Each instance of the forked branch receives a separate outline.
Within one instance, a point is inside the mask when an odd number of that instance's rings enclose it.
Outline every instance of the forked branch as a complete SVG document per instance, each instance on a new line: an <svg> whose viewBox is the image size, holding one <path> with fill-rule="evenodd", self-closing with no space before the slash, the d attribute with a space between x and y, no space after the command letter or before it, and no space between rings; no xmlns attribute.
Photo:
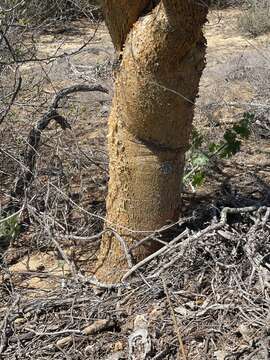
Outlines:
<svg viewBox="0 0 270 360"><path fill-rule="evenodd" d="M29 134L26 148L24 152L24 157L22 171L16 184L15 191L13 195L15 198L19 198L23 196L25 190L33 180L34 176L36 161L37 156L40 145L42 131L45 130L51 121L54 120L60 125L63 130L71 129L71 127L67 120L61 115L58 113L58 109L60 101L64 98L71 94L79 92L96 92L96 91L108 94L108 89L100 85L91 85L79 84L60 90L55 96L49 109L36 124L31 130Z"/></svg>

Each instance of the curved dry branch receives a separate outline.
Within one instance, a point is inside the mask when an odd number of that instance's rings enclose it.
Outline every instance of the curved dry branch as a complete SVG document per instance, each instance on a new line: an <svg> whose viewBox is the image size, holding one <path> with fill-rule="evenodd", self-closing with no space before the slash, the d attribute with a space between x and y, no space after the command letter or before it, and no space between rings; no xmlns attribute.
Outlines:
<svg viewBox="0 0 270 360"><path fill-rule="evenodd" d="M71 94L79 92L96 92L96 91L108 94L109 90L101 85L91 85L79 84L60 90L55 96L49 109L36 124L31 130L29 134L26 148L24 152L23 168L19 178L16 183L15 191L14 192L13 197L18 198L22 197L26 188L27 188L33 179L37 156L41 138L42 131L45 130L51 121L51 120L55 120L59 124L63 130L71 129L70 125L66 119L58 113L57 109L58 109L60 100L61 100Z"/></svg>

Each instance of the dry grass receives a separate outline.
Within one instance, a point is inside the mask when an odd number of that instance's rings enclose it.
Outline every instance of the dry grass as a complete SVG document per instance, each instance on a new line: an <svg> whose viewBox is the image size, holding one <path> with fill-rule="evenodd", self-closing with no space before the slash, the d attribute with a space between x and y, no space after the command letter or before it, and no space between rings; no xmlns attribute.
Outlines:
<svg viewBox="0 0 270 360"><path fill-rule="evenodd" d="M81 16L85 16L90 18L97 13L97 9L100 5L100 1L96 0L43 0L45 1L33 0L24 1L16 0L5 0L3 4L4 8L10 8L14 7L13 13L19 21L21 25L26 25L41 24L41 22L46 22L50 23L58 21L64 21L76 18Z"/></svg>
<svg viewBox="0 0 270 360"><path fill-rule="evenodd" d="M247 4L248 6L247 10L243 11L243 13L239 20L238 25L240 30L245 33L253 37L255 37L270 32L270 4L268 0L247 0Z"/></svg>
<svg viewBox="0 0 270 360"><path fill-rule="evenodd" d="M228 7L236 7L240 5L242 5L245 0L211 0L210 2L210 6L216 8L216 9L220 9Z"/></svg>

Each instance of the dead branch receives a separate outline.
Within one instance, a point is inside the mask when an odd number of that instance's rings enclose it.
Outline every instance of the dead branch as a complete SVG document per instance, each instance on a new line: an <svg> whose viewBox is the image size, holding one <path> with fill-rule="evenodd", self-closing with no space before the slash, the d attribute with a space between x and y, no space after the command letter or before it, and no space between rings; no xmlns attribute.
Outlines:
<svg viewBox="0 0 270 360"><path fill-rule="evenodd" d="M99 281L94 277L86 277L80 274L78 274L78 277L81 278L82 282L86 284L89 284L95 287L106 290L113 290L118 289L123 287L127 287L127 284L121 283L103 283Z"/></svg>
<svg viewBox="0 0 270 360"><path fill-rule="evenodd" d="M121 245L122 248L126 258L129 268L132 268L133 266L133 262L130 253L129 253L127 245L125 241L115 230L111 229L109 229L113 234L115 236L116 240L118 240Z"/></svg>
<svg viewBox="0 0 270 360"><path fill-rule="evenodd" d="M100 319L102 320L97 320L92 324L86 327L81 331L79 335L86 336L94 335L95 334L99 332L107 329L115 325L113 321L109 319ZM70 335L70 336L65 337L57 341L56 346L60 348L64 347L68 345L74 340L74 336Z"/></svg>
<svg viewBox="0 0 270 360"><path fill-rule="evenodd" d="M220 220L217 224L210 225L201 231L189 237L180 243L175 245L173 251L177 250L177 254L167 263L160 268L156 273L151 276L157 278L162 274L162 272L174 265L183 255L188 247L192 244L200 239L207 234L221 229L224 227L227 222L228 216L230 214L237 214L254 212L260 208L266 210L266 207L250 206L251 207L236 208L232 208L226 207L221 211Z"/></svg>
<svg viewBox="0 0 270 360"><path fill-rule="evenodd" d="M60 245L56 240L57 239L52 238L52 241L55 245L57 249L61 255L62 259L65 261L69 268L75 280L76 278L77 280L77 274L75 264L74 265L73 261L69 260L68 256L66 254Z"/></svg>
<svg viewBox="0 0 270 360"><path fill-rule="evenodd" d="M8 324L9 320L9 317L12 312L17 305L21 297L17 296L16 297L12 304L9 308L5 315L0 326L0 330L2 334L0 340L1 340L0 345L0 355L4 352L8 345L8 338L6 332L6 328Z"/></svg>
<svg viewBox="0 0 270 360"><path fill-rule="evenodd" d="M123 283L129 277L136 271L143 266L162 254L170 247L180 240L188 234L188 232L186 229L184 232L179 235L174 239L166 246L163 247L157 251L133 266L123 277L122 279Z"/></svg>
<svg viewBox="0 0 270 360"><path fill-rule="evenodd" d="M15 88L14 90L10 101L3 113L1 117L0 118L0 125L4 120L11 108L21 88L22 82L22 80L21 75L18 79L18 83L16 84L15 82Z"/></svg>
<svg viewBox="0 0 270 360"><path fill-rule="evenodd" d="M184 360L188 360L188 359L182 336L181 335L179 327L177 323L177 321L175 311L172 305L168 290L168 289L165 281L163 277L162 280L164 291L166 295L167 300L170 310L171 316L173 321L175 332L176 333L179 344L180 349ZM178 356L180 360L179 352L178 355Z"/></svg>
<svg viewBox="0 0 270 360"><path fill-rule="evenodd" d="M96 91L108 94L108 89L100 85L91 85L79 84L67 88L62 90L56 94L49 109L36 124L32 129L29 134L26 148L24 152L23 168L21 173L17 181L13 197L17 198L21 198L23 195L25 190L30 184L34 178L35 166L41 139L41 133L45 130L52 120L54 120L60 125L63 130L71 129L70 125L66 119L58 113L57 109L58 109L60 100L61 100L71 94L79 92L96 92Z"/></svg>
<svg viewBox="0 0 270 360"><path fill-rule="evenodd" d="M123 282L137 270L151 261L155 258L168 251L179 249L176 256L168 263L163 266L158 272L152 275L152 277L159 277L162 272L177 262L183 255L183 253L188 246L192 243L208 233L222 229L225 225L229 214L237 214L253 212L259 209L264 210L268 208L264 207L250 206L252 207L236 208L231 208L225 207L221 213L220 220L217 224L213 224L186 239L178 244L177 243L181 240L187 235L187 230L179 235L166 246L163 247L140 262L135 265L123 276L122 280Z"/></svg>

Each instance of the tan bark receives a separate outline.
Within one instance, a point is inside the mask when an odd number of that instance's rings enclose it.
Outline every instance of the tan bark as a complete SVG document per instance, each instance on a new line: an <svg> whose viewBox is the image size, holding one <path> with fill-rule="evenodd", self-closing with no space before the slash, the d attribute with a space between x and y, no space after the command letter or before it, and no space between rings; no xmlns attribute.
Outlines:
<svg viewBox="0 0 270 360"><path fill-rule="evenodd" d="M105 5L107 21L116 49L122 49L122 61L115 80L115 91L111 114L109 120L109 144L110 170L109 193L107 199L107 225L115 228L128 246L145 234L137 231L153 231L179 218L181 187L185 153L188 147L192 123L194 103L198 92L199 82L205 61L205 42L202 32L202 26L206 19L207 7L191 0L163 0L147 15L139 18L139 9L145 9L146 1L114 0L106 0ZM119 279L128 268L121 242L111 234L107 233L103 238L100 251L98 277L102 278ZM155 250L155 244L149 243L136 249L134 256L136 262ZM130 20L129 24L122 27L120 13L127 13L126 19ZM123 34L119 32L124 28Z"/></svg>
<svg viewBox="0 0 270 360"><path fill-rule="evenodd" d="M151 1L152 0L104 0L104 13L107 27L108 27L113 43L117 52L120 52L123 48L126 38L132 27Z"/></svg>

